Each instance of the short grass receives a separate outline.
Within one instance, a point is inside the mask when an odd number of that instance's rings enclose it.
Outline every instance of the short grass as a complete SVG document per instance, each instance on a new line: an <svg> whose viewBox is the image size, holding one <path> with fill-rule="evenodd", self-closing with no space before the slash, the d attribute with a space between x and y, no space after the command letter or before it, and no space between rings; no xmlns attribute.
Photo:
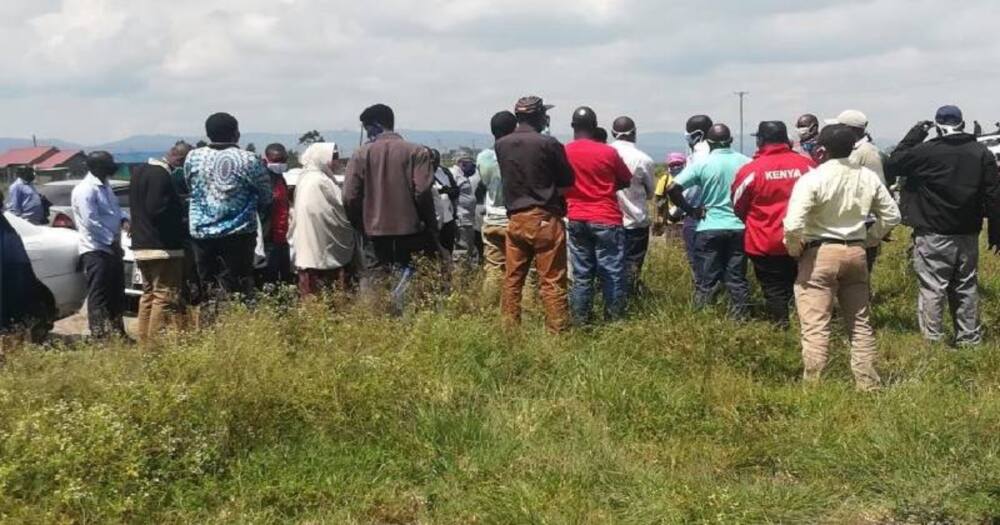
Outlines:
<svg viewBox="0 0 1000 525"><path fill-rule="evenodd" d="M1000 354L996 334L1000 265L984 252L984 319L990 334L985 348L955 352L924 344L915 331L915 285L905 260L906 234L900 231L877 267L875 314L886 390L874 395L854 392L842 333L837 334L827 380L814 388L801 384L797 337L759 322L740 325L725 320L722 309L693 314L689 307L690 281L678 245L655 242L645 278L652 295L627 321L555 337L544 334L536 310L519 333L506 334L474 278L462 278L452 297L424 301L402 320L387 319L346 300L297 306L276 298L252 313L233 308L209 331L165 340L156 351L90 346L24 350L11 357L0 375L0 518L11 523L590 523L990 523L1000 517Z"/></svg>

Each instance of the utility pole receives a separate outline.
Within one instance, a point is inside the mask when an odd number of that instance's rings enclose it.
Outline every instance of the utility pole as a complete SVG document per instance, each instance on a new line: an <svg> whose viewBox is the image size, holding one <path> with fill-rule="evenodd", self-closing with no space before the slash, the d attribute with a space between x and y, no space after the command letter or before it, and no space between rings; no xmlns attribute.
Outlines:
<svg viewBox="0 0 1000 525"><path fill-rule="evenodd" d="M740 123L740 152L744 154L744 98L750 93L747 91L738 91L733 93L739 97L739 111L740 115L739 119Z"/></svg>

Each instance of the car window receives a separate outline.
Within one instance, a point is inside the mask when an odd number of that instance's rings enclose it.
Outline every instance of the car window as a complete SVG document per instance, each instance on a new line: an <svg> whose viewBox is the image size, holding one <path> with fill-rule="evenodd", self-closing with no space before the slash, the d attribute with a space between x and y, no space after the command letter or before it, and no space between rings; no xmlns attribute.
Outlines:
<svg viewBox="0 0 1000 525"><path fill-rule="evenodd" d="M128 187L120 187L122 188L117 188L113 191L117 198L120 208L129 208L129 197L130 193Z"/></svg>
<svg viewBox="0 0 1000 525"><path fill-rule="evenodd" d="M74 186L62 185L42 185L37 188L40 194L44 196L55 206L71 206L71 194Z"/></svg>

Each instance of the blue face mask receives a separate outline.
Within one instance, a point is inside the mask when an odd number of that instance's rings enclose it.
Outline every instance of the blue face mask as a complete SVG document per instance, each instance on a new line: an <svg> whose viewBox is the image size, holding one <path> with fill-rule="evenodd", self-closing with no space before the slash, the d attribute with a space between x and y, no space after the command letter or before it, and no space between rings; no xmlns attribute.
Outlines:
<svg viewBox="0 0 1000 525"><path fill-rule="evenodd" d="M378 124L373 124L365 126L365 130L369 140L369 142L374 141L380 134L384 133L384 129Z"/></svg>
<svg viewBox="0 0 1000 525"><path fill-rule="evenodd" d="M685 139L690 147L693 147L697 144L702 141L704 137L704 133L699 130L693 132L685 133Z"/></svg>

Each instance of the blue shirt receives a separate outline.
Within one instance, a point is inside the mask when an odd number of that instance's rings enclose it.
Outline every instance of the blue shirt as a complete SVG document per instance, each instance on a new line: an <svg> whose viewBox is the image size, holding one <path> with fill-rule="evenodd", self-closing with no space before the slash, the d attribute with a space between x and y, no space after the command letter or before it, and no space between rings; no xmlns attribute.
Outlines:
<svg viewBox="0 0 1000 525"><path fill-rule="evenodd" d="M698 222L697 232L719 230L744 230L744 225L734 213L731 197L731 187L738 171L746 164L750 162L749 158L728 148L715 149L704 161L690 165L675 178L675 183L683 187L698 186L702 187L702 200L706 213L704 220Z"/></svg>
<svg viewBox="0 0 1000 525"><path fill-rule="evenodd" d="M121 226L125 217L113 192L111 187L92 174L88 174L71 192L71 203L74 220L80 237L79 248L80 254L96 251L115 253L112 247L120 242Z"/></svg>
<svg viewBox="0 0 1000 525"><path fill-rule="evenodd" d="M17 178L13 184L9 187L9 197L5 210L33 224L40 225L45 224L45 214L41 196L32 184L26 181L21 178Z"/></svg>
<svg viewBox="0 0 1000 525"><path fill-rule="evenodd" d="M184 174L190 193L189 222L191 236L196 239L210 239L243 234L252 235L257 232L258 212L266 210L272 199L271 179L259 159L253 154L233 146L223 148L210 146L194 150L187 157L184 168Z"/></svg>

